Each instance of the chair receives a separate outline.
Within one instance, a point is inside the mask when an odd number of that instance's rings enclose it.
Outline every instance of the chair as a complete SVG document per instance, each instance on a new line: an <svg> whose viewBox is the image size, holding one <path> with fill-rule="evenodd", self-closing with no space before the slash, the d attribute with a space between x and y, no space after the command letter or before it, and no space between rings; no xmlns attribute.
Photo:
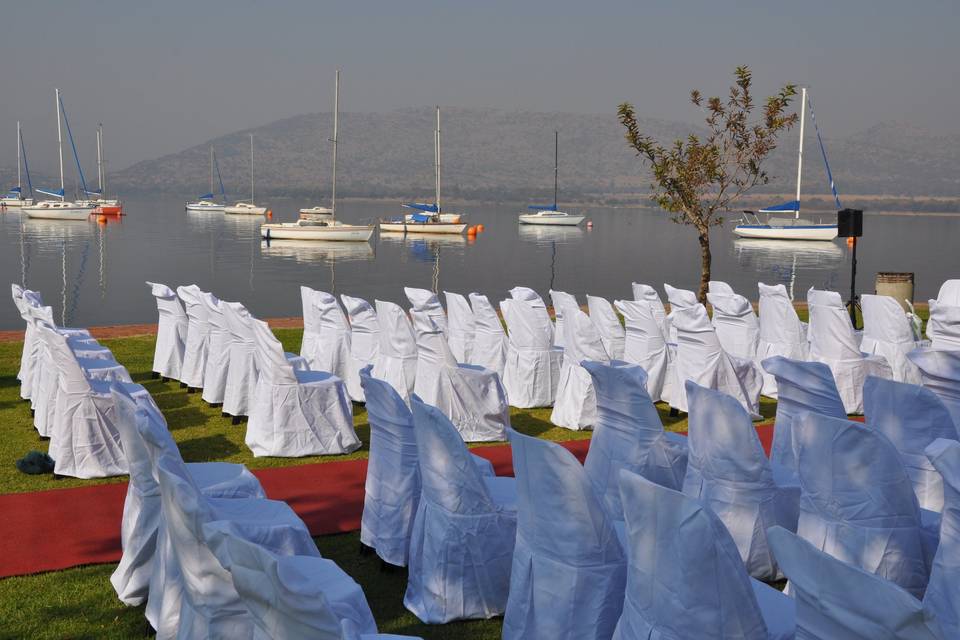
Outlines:
<svg viewBox="0 0 960 640"><path fill-rule="evenodd" d="M669 337L669 325L666 318L666 311L662 301L656 289L649 285L637 283L632 283L632 293L634 301L646 301L651 305L651 309L664 337L665 342Z"/></svg>
<svg viewBox="0 0 960 640"><path fill-rule="evenodd" d="M937 300L929 300L929 317L926 332L933 348L948 350L960 350L960 280L946 280L939 290Z"/></svg>
<svg viewBox="0 0 960 640"><path fill-rule="evenodd" d="M712 305L713 311L712 323L716 331L719 341L725 352L735 357L755 360L760 336L760 327L759 322L751 304L745 297L735 294L724 294L711 291L707 295L707 300Z"/></svg>
<svg viewBox="0 0 960 640"><path fill-rule="evenodd" d="M342 622L349 619L365 636L376 633L376 624L362 588L333 561L316 556L278 555L247 539L228 521L216 521L203 524L203 537L206 546L229 575L231 584L255 625L254 637L271 638L343 638Z"/></svg>
<svg viewBox="0 0 960 640"><path fill-rule="evenodd" d="M503 613L509 592L511 564L516 532L516 488L514 479L482 477L454 426L435 408L424 404L415 396L411 397L422 485L422 493L414 521L409 552L408 581L403 605L424 623L443 623L458 619L489 618Z"/></svg>
<svg viewBox="0 0 960 640"><path fill-rule="evenodd" d="M920 373L907 357L909 352L920 346L920 341L915 338L913 324L897 301L889 296L863 294L860 298L864 325L863 335L860 345L860 351L866 354L880 356L886 360L891 369L894 381L915 384L920 384Z"/></svg>
<svg viewBox="0 0 960 640"><path fill-rule="evenodd" d="M508 349L508 339L500 318L486 296L476 293L470 293L469 298L475 320L474 342L467 362L496 372L503 381Z"/></svg>
<svg viewBox="0 0 960 640"><path fill-rule="evenodd" d="M407 402L413 392L417 367L417 352L416 337L407 314L395 303L375 300L379 330L379 348L374 369L374 375L394 386Z"/></svg>
<svg viewBox="0 0 960 640"><path fill-rule="evenodd" d="M700 304L695 293L689 290L679 289L665 283L664 286L668 302L671 308L671 313L676 310L684 309L696 306ZM665 319L665 334L669 343L674 344L678 343L677 330L672 325L671 315L667 315Z"/></svg>
<svg viewBox="0 0 960 640"><path fill-rule="evenodd" d="M925 449L937 439L959 440L958 433L948 410L936 394L924 387L869 376L864 386L864 406L867 426L876 429L887 437L894 445L911 480L921 508L939 513L943 508L943 480L931 464L925 454Z"/></svg>
<svg viewBox="0 0 960 640"><path fill-rule="evenodd" d="M509 290L508 292L512 300L520 300L528 302L545 321L550 330L552 344L557 347L562 349L562 345L556 342L563 339L551 318L546 305L542 297L533 290L527 287L518 286Z"/></svg>
<svg viewBox="0 0 960 640"><path fill-rule="evenodd" d="M208 346L208 356L206 360L202 384L203 390L201 398L207 403L215 406L222 405L224 399L229 370L230 350L233 337L226 323L222 309L224 303L210 293L203 293L200 298L206 309L209 329Z"/></svg>
<svg viewBox="0 0 960 640"><path fill-rule="evenodd" d="M555 291L551 289L549 293L554 311L555 321L555 334L554 345L561 348L566 348L566 335L563 328L565 319L564 313L567 308L580 309L580 306L574 295L561 291Z"/></svg>
<svg viewBox="0 0 960 640"><path fill-rule="evenodd" d="M834 418L845 419L846 413L832 374L827 366L822 363L793 360L780 356L775 356L762 361L763 368L776 379L776 385L779 391L770 459L774 474L780 484L795 484L799 482L797 475L798 466L793 446L793 428L796 420L806 411Z"/></svg>
<svg viewBox="0 0 960 640"><path fill-rule="evenodd" d="M698 304L689 307L672 310L669 316L673 330L677 331L677 345L672 392L669 399L671 407L687 412L685 382L690 379L698 384L727 394L735 398L751 416L759 418L759 400L762 384L762 376L759 369L753 361L732 356L724 351L703 305Z"/></svg>
<svg viewBox="0 0 960 640"><path fill-rule="evenodd" d="M209 328L207 308L202 301L203 291L196 285L178 286L176 291L184 306L188 319L187 337L184 350L184 358L181 369L181 383L192 389L202 388L204 371L208 354Z"/></svg>
<svg viewBox="0 0 960 640"><path fill-rule="evenodd" d="M673 376L673 360L665 340L661 322L657 320L655 304L645 300L633 301L616 300L614 304L625 320L625 342L623 360L641 366L647 375L646 382L648 392L652 401L657 402L668 399Z"/></svg>
<svg viewBox="0 0 960 640"><path fill-rule="evenodd" d="M610 638L622 611L626 574L626 559L612 520L606 513L579 461L559 444L523 435L514 431L510 435L517 494L517 536L513 554L509 593L504 616L502 636L505 640L540 638L560 640L606 640Z"/></svg>
<svg viewBox="0 0 960 640"><path fill-rule="evenodd" d="M308 367L314 370L324 370L315 366L314 357L318 350L318 342L321 331L318 310L314 302L316 291L309 287L300 285L303 325L303 333L301 343L300 353L307 361Z"/></svg>
<svg viewBox="0 0 960 640"><path fill-rule="evenodd" d="M188 327L188 317L176 293L166 285L157 283L147 282L156 301L158 313L158 329L152 370L164 378L180 381Z"/></svg>
<svg viewBox="0 0 960 640"><path fill-rule="evenodd" d="M591 376L596 395L598 415L589 449L583 466L597 495L602 499L608 512L614 520L623 522L624 518L619 489L619 469L626 469L665 487L681 490L687 466L687 438L675 433L665 432L658 413L646 390L646 374L640 366L616 361L606 363L587 361L581 365Z"/></svg>
<svg viewBox="0 0 960 640"><path fill-rule="evenodd" d="M248 421L245 442L255 456L295 457L309 455L332 455L348 453L358 449L361 443L353 428L352 409L343 380L329 373L294 368L286 357L281 344L264 321L253 319L259 375Z"/></svg>
<svg viewBox="0 0 960 640"><path fill-rule="evenodd" d="M568 306L564 309L565 315L563 328L565 345L553 407L550 419L555 425L575 430L593 427L597 420L597 405L595 393L590 375L582 365L583 361L591 361L609 363L610 359L603 347L602 339L596 327L585 313L578 308Z"/></svg>
<svg viewBox="0 0 960 640"><path fill-rule="evenodd" d="M890 582L821 551L800 537L781 527L772 527L768 532L769 542L777 561L790 581L791 591L796 603L796 638L811 640L946 640L938 630L936 622L928 620L922 603L911 594Z"/></svg>
<svg viewBox="0 0 960 640"><path fill-rule="evenodd" d="M248 310L239 302L232 303L224 302L221 307L225 325L231 337L228 346L228 355L227 378L224 390L222 409L223 413L237 417L249 415L259 375L256 360L256 345L252 324L253 319Z"/></svg>
<svg viewBox="0 0 960 640"><path fill-rule="evenodd" d="M431 291L424 289L404 287L404 292L414 311L420 311L426 313L437 325L446 339L448 323L446 314L437 295Z"/></svg>
<svg viewBox="0 0 960 640"><path fill-rule="evenodd" d="M880 432L846 420L805 412L793 424L793 443L797 456L801 494L797 533L818 549L897 584L917 597L922 596L928 579L920 510L912 483L893 444Z"/></svg>
<svg viewBox="0 0 960 640"><path fill-rule="evenodd" d="M734 542L722 521L702 503L679 492L660 486L626 470L620 470L621 497L626 518L625 544L628 556L628 573L623 612L613 635L613 640L658 639L736 640L789 639L794 638L795 610L793 601L778 591L748 576Z"/></svg>
<svg viewBox="0 0 960 640"><path fill-rule="evenodd" d="M157 431L158 440L166 436L166 449L174 455L179 454L163 417L152 402L142 402L138 405L131 395L118 384L110 388L117 415L114 421L128 465L130 477L125 498L121 528L122 557L110 580L120 600L126 605L137 606L145 602L149 591L150 578L155 569L159 531L162 523L159 485L155 477L151 455L138 429L137 421L153 422L144 428ZM208 497L266 497L259 482L243 465L217 462L186 464L186 469L202 493Z"/></svg>
<svg viewBox="0 0 960 640"><path fill-rule="evenodd" d="M509 408L504 389L496 372L472 365L460 365L453 356L440 329L426 312L411 310L416 336L417 365L414 391L423 402L436 407L452 422L466 442L506 441L507 429L510 425Z"/></svg>
<svg viewBox="0 0 960 640"><path fill-rule="evenodd" d="M687 381L687 395L690 406L689 429L689 455L683 493L704 503L723 521L737 546L749 576L762 580L777 580L781 575L767 541L766 531L773 525L796 531L801 490L795 485L777 486L771 467L749 415L735 399L727 395Z"/></svg>
<svg viewBox="0 0 960 640"><path fill-rule="evenodd" d="M625 344L625 329L617 315L612 304L605 298L587 295L589 317L600 333L604 348L611 359L618 360L624 360Z"/></svg>
<svg viewBox="0 0 960 640"><path fill-rule="evenodd" d="M958 549L960 545L960 443L954 440L939 439L930 444L925 452L930 462L943 478L944 507L940 529L939 546L931 564L930 578L924 597L924 608L940 623L944 638L960 638L960 589L956 577L960 568Z"/></svg>
<svg viewBox="0 0 960 640"><path fill-rule="evenodd" d="M915 349L907 355L909 360L919 368L922 385L937 394L952 416L954 425L960 425L960 351L951 351L929 348Z"/></svg>
<svg viewBox="0 0 960 640"><path fill-rule="evenodd" d="M312 302L317 314L316 320L318 331L313 352L308 360L310 370L330 373L346 381L350 374L351 343L352 335L350 324L335 296L321 291L313 291Z"/></svg>
<svg viewBox="0 0 960 640"><path fill-rule="evenodd" d="M379 324L376 312L367 301L341 294L341 300L348 315L351 328L351 337L348 373L346 380L348 393L355 402L364 402L364 394L360 379L359 372L368 365L375 363L379 349Z"/></svg>
<svg viewBox="0 0 960 640"><path fill-rule="evenodd" d="M37 341L32 321L29 312L30 302L24 298L24 288L12 282L11 287L12 300L25 323L25 331L20 363L17 374L17 378L20 382L20 395L23 400L31 400L34 363L37 357Z"/></svg>
<svg viewBox="0 0 960 640"><path fill-rule="evenodd" d="M855 334L848 315L843 306L815 304L810 304L810 345L809 360L817 362L821 362L829 366L834 377L847 414L863 414L863 399L862 394L863 384L867 376L872 375L892 379L893 373L885 358L881 356L865 356L860 350L859 340Z"/></svg>
<svg viewBox="0 0 960 640"><path fill-rule="evenodd" d="M780 284L774 286L758 283L759 295L759 316L760 330L757 348L757 363L778 356L793 360L806 360L808 355L807 325L801 322L784 285ZM764 372L762 394L775 399L778 395L778 388L774 376L768 372Z"/></svg>
<svg viewBox="0 0 960 640"><path fill-rule="evenodd" d="M509 299L500 302L501 311L509 332L507 353L502 380L511 406L525 408L552 406L558 387L562 351L553 347L552 324L546 314L529 302L517 299Z"/></svg>
<svg viewBox="0 0 960 640"><path fill-rule="evenodd" d="M451 352L458 362L469 363L471 358L476 330L476 322L474 314L466 297L458 293L444 292L447 305L447 317L448 323L446 336Z"/></svg>

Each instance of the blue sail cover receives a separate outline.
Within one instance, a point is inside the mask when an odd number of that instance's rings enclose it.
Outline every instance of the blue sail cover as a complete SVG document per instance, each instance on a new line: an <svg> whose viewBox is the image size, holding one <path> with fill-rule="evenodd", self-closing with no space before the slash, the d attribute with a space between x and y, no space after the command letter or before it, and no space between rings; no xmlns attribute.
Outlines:
<svg viewBox="0 0 960 640"><path fill-rule="evenodd" d="M19 186L14 186L16 187L12 187L9 189L9 193L21 194L19 193L23 192Z"/></svg>
<svg viewBox="0 0 960 640"><path fill-rule="evenodd" d="M97 189L95 190L85 190L86 195L99 195L103 194L101 189Z"/></svg>
<svg viewBox="0 0 960 640"><path fill-rule="evenodd" d="M208 193L200 196L199 195L199 199L202 200L212 199L213 197L213 193Z"/></svg>
<svg viewBox="0 0 960 640"><path fill-rule="evenodd" d="M406 208L413 209L420 211L428 212L433 213L438 213L438 209L436 204L422 203L403 203L402 206Z"/></svg>
<svg viewBox="0 0 960 640"><path fill-rule="evenodd" d="M87 193L89 193L77 150L65 109L62 98L62 95L59 100L63 119L74 156L81 184L82 190Z"/></svg>
<svg viewBox="0 0 960 640"><path fill-rule="evenodd" d="M784 203L763 208L758 211L761 213L779 213L788 212L795 213L799 211L799 201L793 200Z"/></svg>
<svg viewBox="0 0 960 640"><path fill-rule="evenodd" d="M529 205L527 208L531 210L540 211L558 211L556 203L551 205Z"/></svg>
<svg viewBox="0 0 960 640"><path fill-rule="evenodd" d="M43 194L61 198L65 197L64 196L64 191L65 190L61 189L54 191L37 188L36 191Z"/></svg>
<svg viewBox="0 0 960 640"><path fill-rule="evenodd" d="M433 217L428 215L422 214L413 214L412 219L414 222L421 223L429 222Z"/></svg>

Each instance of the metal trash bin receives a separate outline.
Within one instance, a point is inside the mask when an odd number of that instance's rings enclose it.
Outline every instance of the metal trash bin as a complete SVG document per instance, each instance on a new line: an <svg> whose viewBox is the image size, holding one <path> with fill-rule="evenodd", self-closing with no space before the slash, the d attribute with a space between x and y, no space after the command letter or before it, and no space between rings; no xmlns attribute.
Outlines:
<svg viewBox="0 0 960 640"><path fill-rule="evenodd" d="M875 287L875 293L878 295L885 295L894 298L906 311L910 310L906 301L913 302L914 290L914 273L879 272L876 276Z"/></svg>

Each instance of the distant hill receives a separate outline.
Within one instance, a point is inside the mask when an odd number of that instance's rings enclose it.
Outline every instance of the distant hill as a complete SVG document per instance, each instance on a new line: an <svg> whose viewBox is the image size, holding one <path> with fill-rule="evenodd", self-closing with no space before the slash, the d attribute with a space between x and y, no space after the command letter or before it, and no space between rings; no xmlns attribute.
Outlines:
<svg viewBox="0 0 960 640"><path fill-rule="evenodd" d="M560 130L560 199L616 200L645 192L650 181L643 165L627 148L616 115L523 112L492 109L445 108L442 114L443 186L446 197L503 201L552 199L553 173L553 130ZM330 180L332 113L317 113L293 117L207 141L178 153L139 163L109 176L110 187L122 193L151 192L176 193L187 199L208 191L208 145L215 146L229 197L247 197L249 190L249 132L255 135L257 193L264 195L327 198ZM960 135L939 136L899 122L881 123L850 136L824 140L840 195L877 195L960 198ZM338 194L345 196L432 199L434 109L428 107L377 113L341 113ZM774 181L764 189L772 193L790 193L794 189L797 130L786 135L766 166ZM829 193L813 131L808 129L804 168L804 194ZM642 129L664 143L698 130L689 124L656 119L643 119Z"/></svg>

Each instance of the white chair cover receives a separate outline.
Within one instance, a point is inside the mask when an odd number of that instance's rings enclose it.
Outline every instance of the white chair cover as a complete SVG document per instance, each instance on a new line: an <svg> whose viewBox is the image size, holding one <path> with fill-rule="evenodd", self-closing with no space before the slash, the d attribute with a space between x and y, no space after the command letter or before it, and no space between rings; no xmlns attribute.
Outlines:
<svg viewBox="0 0 960 640"><path fill-rule="evenodd" d="M632 293L634 301L645 301L650 303L651 309L663 334L665 342L669 337L669 324L666 317L666 311L663 303L656 289L650 285L637 283L632 283Z"/></svg>
<svg viewBox="0 0 960 640"><path fill-rule="evenodd" d="M734 357L724 351L702 304L672 310L669 316L672 327L678 333L673 385L669 400L671 406L687 412L687 402L684 384L688 379L702 386L720 391L734 397L750 415L759 418L759 398L762 386L762 377L759 367L751 360Z"/></svg>
<svg viewBox="0 0 960 640"><path fill-rule="evenodd" d="M944 505L940 530L939 546L932 562L930 578L924 597L924 608L940 623L944 638L960 638L960 585L956 579L960 569L960 491L960 443L954 440L938 439L926 448L926 456L943 478Z"/></svg>
<svg viewBox="0 0 960 640"><path fill-rule="evenodd" d="M828 367L822 363L797 361L777 356L762 361L762 366L770 375L775 376L779 394L775 419L775 426L770 458L775 476L780 484L798 483L796 456L793 447L793 427L797 418L804 412L811 412L835 418L846 419L846 414L832 375Z"/></svg>
<svg viewBox="0 0 960 640"><path fill-rule="evenodd" d="M863 294L860 299L862 310L864 326L860 349L864 354L882 356L891 368L894 381L916 384L920 384L920 374L916 367L906 358L909 352L920 346L920 341L915 337L913 324L897 301L889 296Z"/></svg>
<svg viewBox="0 0 960 640"><path fill-rule="evenodd" d="M318 343L321 329L320 328L319 313L314 301L315 290L309 287L301 285L300 287L303 323L303 333L301 342L300 355L306 359L309 368L313 370L324 370L316 366L315 359L318 349Z"/></svg>
<svg viewBox="0 0 960 640"><path fill-rule="evenodd" d="M565 310L565 321L563 326L565 346L553 408L550 418L555 425L575 430L590 428L597 422L597 405L595 393L590 375L582 365L583 361L591 361L609 363L610 359L603 346L603 342L599 332L588 316L578 308L568 306Z"/></svg>
<svg viewBox="0 0 960 640"><path fill-rule="evenodd" d="M559 640L606 640L610 638L622 611L626 576L626 558L612 520L606 513L579 461L560 444L523 435L513 431L510 435L518 500L516 545L514 549L509 594L503 624L502 639L509 640L544 638Z"/></svg>
<svg viewBox="0 0 960 640"><path fill-rule="evenodd" d="M732 287L727 283L723 281L710 280L708 283L708 294L710 293L718 295L736 295L736 293Z"/></svg>
<svg viewBox="0 0 960 640"><path fill-rule="evenodd" d="M781 575L767 541L766 530L773 525L796 531L799 510L800 490L797 486L780 487L776 484L771 467L749 415L734 398L687 381L687 395L690 406L689 427L689 456L683 491L686 495L700 500L723 521L737 546L749 574L755 578L768 581L778 579Z"/></svg>
<svg viewBox="0 0 960 640"><path fill-rule="evenodd" d="M495 372L471 365L459 365L453 356L440 329L427 313L415 310L411 312L417 338L417 368L414 389L423 402L436 407L452 422L466 442L504 441L507 437L507 429L510 425L509 410L506 394L498 376Z"/></svg>
<svg viewBox="0 0 960 640"><path fill-rule="evenodd" d="M352 408L343 380L329 373L294 369L286 357L281 344L264 321L253 320L256 340L259 374L244 441L255 456L295 457L309 455L325 455L350 453L361 445L353 427Z"/></svg>
<svg viewBox="0 0 960 640"><path fill-rule="evenodd" d="M35 342L35 330L28 311L30 304L24 297L24 288L12 282L11 287L12 300L25 323L24 340L21 355L20 364L16 378L21 382L20 395L22 399L30 399L32 394L33 367L37 356Z"/></svg>
<svg viewBox="0 0 960 640"><path fill-rule="evenodd" d="M931 346L938 349L953 350L960 350L960 279L945 281L939 291L937 300L929 300L929 318L926 333L931 342Z"/></svg>
<svg viewBox="0 0 960 640"><path fill-rule="evenodd" d="M579 304L574 295L561 291L555 291L551 289L549 293L554 311L555 321L554 345L561 348L566 348L566 337L564 329L564 313L567 307L578 309L580 308Z"/></svg>
<svg viewBox="0 0 960 640"><path fill-rule="evenodd" d="M937 439L958 440L958 432L948 411L940 399L930 390L920 386L869 377L864 386L864 406L867 425L883 433L895 446L911 480L921 508L937 512L943 511L944 492L942 478L926 457L925 449Z"/></svg>
<svg viewBox="0 0 960 640"><path fill-rule="evenodd" d="M651 399L655 402L668 399L673 378L673 359L666 343L662 329L662 324L658 319L655 305L647 300L627 301L619 300L614 303L625 319L626 335L623 360L642 366L647 375L646 386Z"/></svg>
<svg viewBox="0 0 960 640"><path fill-rule="evenodd" d="M470 357L466 362L497 372L503 381L508 349L508 339L499 316L485 295L470 292L469 297L475 320L475 328L474 341Z"/></svg>
<svg viewBox="0 0 960 640"><path fill-rule="evenodd" d="M253 622L234 588L229 573L223 569L204 542L201 531L205 524L219 520L231 520L239 533L249 540L284 555L319 555L305 525L284 502L261 499L214 499L204 497L188 473L184 474L182 462L162 453L157 463L157 468L164 522L168 538L167 549L181 587L181 598L173 597L170 592L164 595L161 614L156 625L157 639L176 638L184 640L194 638L248 638L252 636ZM150 598L155 597L151 588Z"/></svg>
<svg viewBox="0 0 960 640"><path fill-rule="evenodd" d="M115 423L129 468L130 478L124 504L121 532L122 557L110 580L120 600L130 606L138 606L146 601L151 576L155 570L158 535L162 520L159 486L154 474L152 459L147 445L141 436L137 424L138 420L155 422L149 428L157 430L161 438L168 428L162 416L152 402L138 404L121 386L113 386L111 390L116 409ZM211 497L265 497L260 483L243 465L217 462L186 464L187 470L204 495ZM169 446L165 449L178 456L178 450L167 432Z"/></svg>
<svg viewBox="0 0 960 640"><path fill-rule="evenodd" d="M610 358L616 360L623 360L625 351L625 329L617 315L612 304L605 298L587 295L589 317L600 333L604 348Z"/></svg>
<svg viewBox="0 0 960 640"><path fill-rule="evenodd" d="M222 302L221 309L226 327L231 336L228 346L228 355L227 378L225 387L222 411L233 416L245 416L249 414L256 388L259 375L256 358L256 342L254 338L253 319L248 310L240 303Z"/></svg>
<svg viewBox="0 0 960 640"><path fill-rule="evenodd" d="M253 640L271 640L285 638L342 638L342 620L350 620L364 633L376 633L376 623L361 587L333 561L316 556L277 555L264 547L245 539L230 521L216 521L203 524L204 542L231 579L231 584L254 622Z"/></svg>
<svg viewBox="0 0 960 640"><path fill-rule="evenodd" d="M316 311L319 330L311 362L308 358L308 365L311 370L330 373L346 381L350 374L351 343L352 337L350 324L335 296L321 291L315 291L313 295L313 304Z"/></svg>
<svg viewBox="0 0 960 640"><path fill-rule="evenodd" d="M662 486L678 490L682 489L687 463L687 439L677 434L665 432L658 413L646 390L646 374L640 366L616 361L606 363L587 361L582 365L591 376L596 394L598 417L584 466L596 493L603 501L609 514L617 521L624 521L619 486L619 469L626 469Z"/></svg>
<svg viewBox="0 0 960 640"><path fill-rule="evenodd" d="M844 403L847 414L863 414L863 399L862 394L863 384L867 376L872 375L892 379L893 373L885 358L881 356L865 356L860 350L859 341L850 322L849 316L842 306L815 304L810 304L810 347L809 360L817 362L821 362L829 366L837 384L837 388Z"/></svg>
<svg viewBox="0 0 960 640"><path fill-rule="evenodd" d="M635 640L639 638L654 640L741 640L790 639L794 638L795 614L793 600L765 584L749 579L734 542L721 520L702 503L679 492L660 486L626 470L621 470L621 492L626 521L626 545L628 553L628 575L623 612L612 640Z"/></svg>
<svg viewBox="0 0 960 640"><path fill-rule="evenodd" d="M374 368L374 376L393 385L407 402L414 390L417 366L417 350L416 337L409 319L403 309L394 303L377 300L375 302L379 327L379 348Z"/></svg>
<svg viewBox="0 0 960 640"><path fill-rule="evenodd" d="M225 303L216 298L213 294L204 292L201 296L202 303L206 306L209 331L208 346L208 356L206 360L203 378L203 385L202 399L212 405L223 404L228 376L231 344L233 337L226 323L222 309Z"/></svg>
<svg viewBox="0 0 960 640"><path fill-rule="evenodd" d="M525 408L552 406L558 389L562 351L553 347L552 324L547 315L529 302L518 299L509 299L500 302L501 311L509 332L506 359L503 376L503 383L511 406Z"/></svg>
<svg viewBox="0 0 960 640"><path fill-rule="evenodd" d="M771 357L780 356L794 360L807 360L809 348L807 337L807 325L801 322L784 285L780 284L773 286L758 282L759 296L759 315L760 331L757 348L757 363ZM776 381L772 374L764 372L762 394L775 399L779 396Z"/></svg>
<svg viewBox="0 0 960 640"><path fill-rule="evenodd" d="M695 293L689 290L679 289L665 283L664 288L668 302L671 308L671 312L696 306L700 304ZM672 326L672 319L668 314L665 320L665 334L669 343L675 345L678 341L677 332L676 328Z"/></svg>
<svg viewBox="0 0 960 640"><path fill-rule="evenodd" d="M341 299L348 315L351 328L351 337L348 373L346 380L349 395L356 402L364 402L364 393L360 381L359 372L368 365L375 363L379 349L379 324L376 312L367 301L342 294Z"/></svg>
<svg viewBox="0 0 960 640"><path fill-rule="evenodd" d="M922 385L937 394L952 415L955 426L960 424L960 351L951 351L928 348L916 349L907 355L910 361L919 368L921 376Z"/></svg>
<svg viewBox="0 0 960 640"><path fill-rule="evenodd" d="M177 286L177 293L183 304L188 318L188 329L180 380L190 388L202 388L208 350L209 328L207 308L202 301L203 292L197 285Z"/></svg>
<svg viewBox="0 0 960 640"><path fill-rule="evenodd" d="M527 287L518 286L509 290L511 299L529 302L539 315L541 315L546 322L546 326L550 328L552 344L557 347L562 348L562 345L556 342L563 339L559 334L558 327L555 327L543 298L533 290Z"/></svg>
<svg viewBox="0 0 960 640"><path fill-rule="evenodd" d="M156 343L152 370L169 379L179 381L185 352L185 347L188 330L188 317L176 293L166 285L157 283L147 282L156 301L158 313L158 325Z"/></svg>
<svg viewBox="0 0 960 640"><path fill-rule="evenodd" d="M731 355L739 358L756 359L760 335L760 327L758 319L751 304L745 297L735 294L724 294L709 292L706 297L713 308L712 323L716 330L717 336L724 351Z"/></svg>
<svg viewBox="0 0 960 640"><path fill-rule="evenodd" d="M807 412L793 423L793 439L798 461L801 496L797 533L818 549L895 583L918 597L922 596L928 577L921 529L920 510L912 483L893 444L880 432L857 423Z"/></svg>
<svg viewBox="0 0 960 640"><path fill-rule="evenodd" d="M447 317L448 323L446 337L451 351L458 362L470 363L476 329L476 322L474 314L466 297L458 293L444 292L447 305Z"/></svg>
<svg viewBox="0 0 960 640"><path fill-rule="evenodd" d="M445 337L448 326L447 316L441 303L438 296L430 290L408 287L404 287L404 292L408 300L412 306L412 310L424 312L436 323Z"/></svg>
<svg viewBox="0 0 960 640"><path fill-rule="evenodd" d="M516 488L514 479L483 477L455 428L436 408L425 405L415 395L411 400L420 466L422 491L413 527L409 552L408 581L403 604L422 621L428 623L444 623L455 619L488 618L504 613L509 589L511 564L516 532Z"/></svg>
<svg viewBox="0 0 960 640"><path fill-rule="evenodd" d="M944 636L936 631L936 622L927 622L922 603L909 593L890 582L820 551L803 539L781 527L772 527L768 533L769 541L778 562L789 579L796 606L797 639L810 640L945 640Z"/></svg>

